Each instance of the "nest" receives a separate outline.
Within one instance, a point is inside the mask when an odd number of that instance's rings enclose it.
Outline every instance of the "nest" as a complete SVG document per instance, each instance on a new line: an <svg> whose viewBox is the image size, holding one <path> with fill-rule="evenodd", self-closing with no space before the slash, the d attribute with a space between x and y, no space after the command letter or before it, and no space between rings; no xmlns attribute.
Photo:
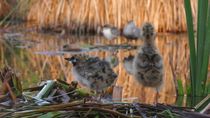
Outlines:
<svg viewBox="0 0 210 118"><path fill-rule="evenodd" d="M110 102L104 102L101 100L93 99L94 94L92 94L77 87L77 82L73 82L69 84L62 80L49 80L42 82L39 86L31 88L23 89L20 81L16 75L14 70L9 67L4 67L0 72L0 78L2 82L1 94L0 99L0 117L5 118L34 117L39 117L58 118L62 117L67 118L71 117L76 118L86 117L89 118L125 118L140 118L155 117L159 118L178 117L209 117L206 115L195 112L195 109L186 107L178 107L169 105L159 104L153 105L138 103L116 102L108 101Z"/></svg>

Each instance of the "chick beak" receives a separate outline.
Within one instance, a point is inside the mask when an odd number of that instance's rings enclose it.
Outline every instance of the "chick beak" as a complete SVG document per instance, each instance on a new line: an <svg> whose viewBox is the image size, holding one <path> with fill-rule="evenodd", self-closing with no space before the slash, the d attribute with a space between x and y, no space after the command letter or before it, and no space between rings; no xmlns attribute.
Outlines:
<svg viewBox="0 0 210 118"><path fill-rule="evenodd" d="M64 58L65 60L70 61L72 59L70 58Z"/></svg>

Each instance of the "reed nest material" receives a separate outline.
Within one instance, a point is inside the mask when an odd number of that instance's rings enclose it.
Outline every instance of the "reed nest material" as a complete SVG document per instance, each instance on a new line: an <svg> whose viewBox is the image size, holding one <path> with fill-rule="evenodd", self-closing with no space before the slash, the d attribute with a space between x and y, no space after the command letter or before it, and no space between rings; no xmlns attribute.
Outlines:
<svg viewBox="0 0 210 118"><path fill-rule="evenodd" d="M5 16L7 15L5 14L8 14L10 9L10 5L4 0L0 0L0 19L1 19Z"/></svg>
<svg viewBox="0 0 210 118"><path fill-rule="evenodd" d="M34 2L30 8L27 19L34 21L37 26L42 27L52 27L63 26L68 27L69 30L85 30L89 31L92 30L96 31L98 26L106 24L111 24L119 28L123 28L124 25L130 20L134 20L137 24L139 26L144 22L148 21L153 23L156 29L160 32L179 32L186 31L186 24L184 6L184 0L124 0L70 0L72 1L66 0L31 0ZM192 5L193 17L194 19L196 16L196 12L197 0L191 0Z"/></svg>
<svg viewBox="0 0 210 118"><path fill-rule="evenodd" d="M208 118L208 116L204 114L196 113L198 112L193 112L192 109L185 107L180 107L172 106L168 105L158 104L155 106L146 104L134 103L111 103L107 104L97 103L89 102L91 103L84 103L84 101L74 101L74 102L63 104L52 105L46 106L28 106L20 107L12 111L7 110L9 111L3 110L0 114L1 117L12 117L16 118L23 117L32 117L30 116L37 117L43 117L50 116L49 112L50 114L51 112L51 117L66 117L64 118L71 117L78 118L85 117L90 118L94 117L111 118L138 118L155 117L159 118L178 117L182 118L199 117Z"/></svg>
<svg viewBox="0 0 210 118"><path fill-rule="evenodd" d="M0 26L16 25L16 24L20 25L19 24L26 20L26 14L29 12L27 12L29 7L32 2L28 2L31 0L0 0Z"/></svg>

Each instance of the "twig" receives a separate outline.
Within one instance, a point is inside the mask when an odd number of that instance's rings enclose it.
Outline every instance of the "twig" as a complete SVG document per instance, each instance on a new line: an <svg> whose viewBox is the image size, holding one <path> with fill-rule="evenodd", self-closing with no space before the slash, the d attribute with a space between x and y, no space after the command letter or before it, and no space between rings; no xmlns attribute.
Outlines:
<svg viewBox="0 0 210 118"><path fill-rule="evenodd" d="M108 113L112 114L116 116L119 116L125 118L129 118L129 117L117 111L112 110L98 107L77 107L79 106L75 107L76 106L72 107L69 106L67 107L62 106L61 109L57 109L60 107L55 106L57 107L50 106L47 108L48 107L32 110L22 111L14 113L15 115L12 116L19 117L23 115L26 116L26 115L30 115L30 114L38 112L39 113L49 112L61 110L74 110L75 112L78 111L89 111L91 109L95 111L105 112Z"/></svg>
<svg viewBox="0 0 210 118"><path fill-rule="evenodd" d="M174 84L175 86L176 94L176 98L177 100L178 92L178 87L177 78L175 73L175 69L172 62L172 56L173 55L169 54L169 62L171 69L173 77Z"/></svg>

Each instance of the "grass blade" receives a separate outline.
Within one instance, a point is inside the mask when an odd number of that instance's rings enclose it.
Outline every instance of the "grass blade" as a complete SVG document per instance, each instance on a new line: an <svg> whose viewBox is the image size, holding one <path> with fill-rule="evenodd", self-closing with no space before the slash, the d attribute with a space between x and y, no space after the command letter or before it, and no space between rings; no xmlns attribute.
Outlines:
<svg viewBox="0 0 210 118"><path fill-rule="evenodd" d="M198 61L197 59L199 65L197 66L201 66L197 69L201 68L203 53L203 48L202 48L204 44L205 35L205 31L206 27L205 28L206 20L208 5L208 0L198 0L198 18L197 27L198 25L197 30L197 41L198 53L198 57L197 55Z"/></svg>
<svg viewBox="0 0 210 118"><path fill-rule="evenodd" d="M205 68L205 64L203 67L204 60L207 60L205 59L204 58L204 54L206 50L202 47L205 47L206 43L205 41L206 27L207 12L208 6L208 0L198 0L198 14L197 31L197 68L196 66L197 70L197 74L198 73L195 81L196 81L197 85L196 83L196 92L198 96L201 96L203 91L202 85L203 81L204 80L206 76L205 75L206 71Z"/></svg>
<svg viewBox="0 0 210 118"><path fill-rule="evenodd" d="M208 69L209 58L210 46L210 4L208 7L208 11L206 23L207 25L205 26L206 30L204 31L206 31L205 38L204 48L202 49L204 49L203 54L203 58L202 62L203 60L201 71L201 79L202 79L201 81L203 89L206 89L204 88L207 87L206 84L206 82L208 78L207 79ZM204 91L206 90L203 90L203 93L204 95Z"/></svg>
<svg viewBox="0 0 210 118"><path fill-rule="evenodd" d="M189 40L190 56L190 68L191 88L192 96L195 96L196 88L195 89L196 83L195 84L196 75L196 71L195 73L196 65L196 56L195 43L193 27L193 23L192 12L190 0L185 0L184 2L186 15L187 25L188 34Z"/></svg>

